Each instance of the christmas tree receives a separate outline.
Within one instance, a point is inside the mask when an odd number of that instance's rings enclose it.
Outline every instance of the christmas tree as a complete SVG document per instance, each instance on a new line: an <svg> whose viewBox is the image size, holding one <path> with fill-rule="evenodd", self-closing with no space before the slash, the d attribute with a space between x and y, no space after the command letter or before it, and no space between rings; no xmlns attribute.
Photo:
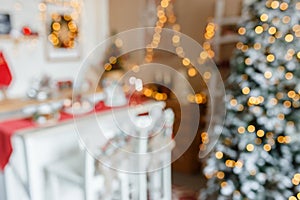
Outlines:
<svg viewBox="0 0 300 200"><path fill-rule="evenodd" d="M241 41L237 45L237 49L231 63L232 73L228 80L228 87L226 99L227 114L222 133L213 153L208 158L204 173L208 180L207 187L201 193L200 199L206 199L210 196L214 199L239 200L243 199L260 200L295 200L300 199L300 110L300 67L299 63L300 57L300 0L245 0L243 8L243 20L238 31L241 36Z"/></svg>

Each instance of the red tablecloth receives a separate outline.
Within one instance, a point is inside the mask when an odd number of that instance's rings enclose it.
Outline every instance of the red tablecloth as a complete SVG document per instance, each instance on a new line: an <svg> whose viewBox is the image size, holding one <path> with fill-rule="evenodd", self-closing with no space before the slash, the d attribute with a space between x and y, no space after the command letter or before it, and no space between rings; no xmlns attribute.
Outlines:
<svg viewBox="0 0 300 200"><path fill-rule="evenodd" d="M38 124L34 123L31 118L27 118L25 119L17 119L0 122L0 171L3 171L8 162L9 162L10 156L12 152L13 151L11 142L11 138L13 134L20 130L31 129L38 127ZM129 105L136 105L146 101L146 98L138 96L139 95L133 95L129 97ZM95 105L94 111L99 112L100 112L111 109L112 108L108 107L102 101ZM73 119L73 115L72 115L62 112L58 123L64 121L68 120Z"/></svg>
<svg viewBox="0 0 300 200"><path fill-rule="evenodd" d="M11 138L13 134L20 130L31 129L38 127L38 123L37 125L31 118L27 118L23 119L16 119L0 122L0 171L3 171L5 167L9 161L12 151L13 151L11 142ZM110 108L110 107L105 106L103 102L99 102L95 107L94 111L99 112L111 109ZM58 123L64 121L68 120L73 119L73 115L62 112Z"/></svg>

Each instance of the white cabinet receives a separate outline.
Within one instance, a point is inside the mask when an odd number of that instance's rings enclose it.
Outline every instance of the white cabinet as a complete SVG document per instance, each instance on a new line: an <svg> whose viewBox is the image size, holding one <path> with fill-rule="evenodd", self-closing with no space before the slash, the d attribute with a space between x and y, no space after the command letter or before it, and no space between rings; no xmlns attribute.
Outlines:
<svg viewBox="0 0 300 200"><path fill-rule="evenodd" d="M12 138L13 153L12 153L9 164L6 167L4 172L7 191L7 200L42 200L46 199L46 187L45 166L69 154L80 150L77 129L78 127L70 120L51 127L42 127L29 130L23 130L16 133ZM111 132L112 129L116 128L116 124L112 121L121 113L129 113L135 115L148 112L155 106L165 107L164 102L157 102L151 101L141 105L118 108L113 111L106 111L100 112L96 115L92 114L81 119L84 123L79 123L80 125L84 125L87 135L92 134L98 134L97 127L93 129L95 119L107 134ZM64 198L74 200L81 199L80 189L75 191L71 191L72 198ZM93 141L93 143L102 143L106 141Z"/></svg>

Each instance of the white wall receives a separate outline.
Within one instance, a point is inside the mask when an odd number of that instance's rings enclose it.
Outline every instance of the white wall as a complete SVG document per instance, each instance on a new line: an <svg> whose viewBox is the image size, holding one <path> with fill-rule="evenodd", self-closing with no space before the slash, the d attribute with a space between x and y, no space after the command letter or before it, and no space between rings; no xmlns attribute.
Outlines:
<svg viewBox="0 0 300 200"><path fill-rule="evenodd" d="M76 75L79 68L84 58L96 45L107 37L108 33L108 4L107 0L93 0L83 1L84 5L82 14L81 23L82 55L80 60L64 62L52 62L46 59L45 52L45 42L46 38L45 33L45 26L40 18L40 12L38 8L38 4L43 1L31 0L0 0L0 12L3 11L10 13L12 18L13 28L20 30L22 26L27 25L31 27L39 32L39 37L35 40L27 40L16 43L13 39L0 39L0 49L3 50L13 74L13 81L7 92L10 97L24 96L26 94L26 90L30 87L30 82L34 76L36 77L46 73L56 79L73 79ZM20 9L15 9L18 4Z"/></svg>

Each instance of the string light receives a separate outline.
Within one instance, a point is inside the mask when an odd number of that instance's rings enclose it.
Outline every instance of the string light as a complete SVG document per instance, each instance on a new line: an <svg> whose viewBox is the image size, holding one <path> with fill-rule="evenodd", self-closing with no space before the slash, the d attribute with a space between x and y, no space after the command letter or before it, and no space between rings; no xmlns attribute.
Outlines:
<svg viewBox="0 0 300 200"><path fill-rule="evenodd" d="M261 130L258 130L256 134L257 134L258 137L262 137L266 134L265 133L264 131L260 129Z"/></svg>
<svg viewBox="0 0 300 200"><path fill-rule="evenodd" d="M251 133L255 131L255 126L253 125L249 125L247 128L247 130Z"/></svg>
<svg viewBox="0 0 300 200"><path fill-rule="evenodd" d="M218 159L222 159L223 157L223 153L221 151L217 151L219 152L216 152L215 157Z"/></svg>
<svg viewBox="0 0 300 200"><path fill-rule="evenodd" d="M242 89L242 93L246 95L250 93L250 88L249 87L245 87Z"/></svg>
<svg viewBox="0 0 300 200"><path fill-rule="evenodd" d="M240 35L244 35L246 33L246 29L244 27L240 27L238 30L238 32Z"/></svg>
<svg viewBox="0 0 300 200"><path fill-rule="evenodd" d="M248 144L246 147L247 151L252 152L254 149L254 145L252 144Z"/></svg>
<svg viewBox="0 0 300 200"><path fill-rule="evenodd" d="M261 15L260 18L260 19L262 22L266 22L268 19L269 18L267 14L266 15L265 13Z"/></svg>
<svg viewBox="0 0 300 200"><path fill-rule="evenodd" d="M272 76L272 72L268 71L267 70L264 74L264 76L266 79L270 79Z"/></svg>
<svg viewBox="0 0 300 200"><path fill-rule="evenodd" d="M275 56L273 54L269 54L269 56L268 54L266 58L268 62L273 62L275 60Z"/></svg>
<svg viewBox="0 0 300 200"><path fill-rule="evenodd" d="M254 49L257 50L261 49L261 44L259 43L255 43L254 45Z"/></svg>
<svg viewBox="0 0 300 200"><path fill-rule="evenodd" d="M294 38L292 34L287 34L285 37L285 41L288 42L292 42Z"/></svg>
<svg viewBox="0 0 300 200"><path fill-rule="evenodd" d="M263 148L264 148L264 150L268 152L269 151L270 151L272 147L271 146L270 144L265 144Z"/></svg>
<svg viewBox="0 0 300 200"><path fill-rule="evenodd" d="M291 18L289 16L285 16L282 18L282 22L286 24L288 24L290 22Z"/></svg>
<svg viewBox="0 0 300 200"><path fill-rule="evenodd" d="M262 26L258 26L255 28L255 32L258 34L261 34L263 31L263 27Z"/></svg>
<svg viewBox="0 0 300 200"><path fill-rule="evenodd" d="M271 6L271 8L276 9L279 7L279 2L277 1L272 1Z"/></svg>
<svg viewBox="0 0 300 200"><path fill-rule="evenodd" d="M288 4L285 2L284 2L280 4L280 8L283 12L284 11L288 9Z"/></svg>
<svg viewBox="0 0 300 200"><path fill-rule="evenodd" d="M239 127L238 129L238 133L241 134L245 133L245 127Z"/></svg>
<svg viewBox="0 0 300 200"><path fill-rule="evenodd" d="M292 80L293 78L293 73L289 72L288 71L285 75L285 78L288 80Z"/></svg>

